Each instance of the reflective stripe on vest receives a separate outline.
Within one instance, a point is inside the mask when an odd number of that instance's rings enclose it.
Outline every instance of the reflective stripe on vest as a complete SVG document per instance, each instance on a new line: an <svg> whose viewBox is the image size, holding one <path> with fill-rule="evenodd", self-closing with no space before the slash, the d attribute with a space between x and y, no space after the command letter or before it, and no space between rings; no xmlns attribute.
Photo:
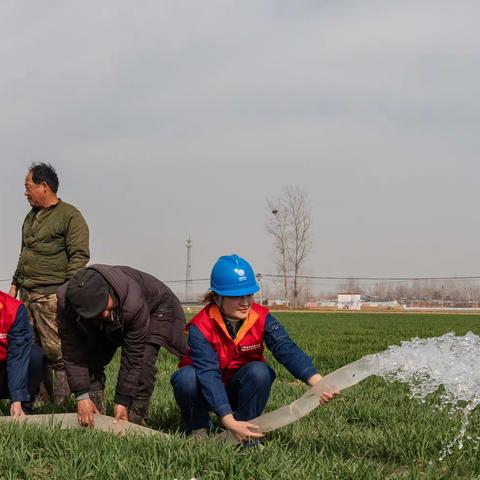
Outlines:
<svg viewBox="0 0 480 480"><path fill-rule="evenodd" d="M264 336L265 320L269 312L267 308L254 303L247 317L233 341L226 327L219 309L215 304L209 304L187 324L187 330L192 325L196 326L217 353L223 382L227 383L239 368L252 361L266 361L263 355L264 345ZM189 348L179 363L179 367L193 364Z"/></svg>

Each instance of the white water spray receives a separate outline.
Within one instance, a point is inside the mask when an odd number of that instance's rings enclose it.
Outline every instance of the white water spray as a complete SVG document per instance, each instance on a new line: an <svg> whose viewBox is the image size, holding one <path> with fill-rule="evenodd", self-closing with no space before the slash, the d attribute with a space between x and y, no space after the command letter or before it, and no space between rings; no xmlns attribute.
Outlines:
<svg viewBox="0 0 480 480"><path fill-rule="evenodd" d="M440 455L440 459L451 453L454 447L463 448L463 443L471 414L480 403L480 337L470 332L463 336L457 336L452 331L440 337L422 339L418 338L402 342L400 346L391 346L385 351L375 355L375 375L381 376L388 381L398 381L408 384L412 397L424 403L428 396L436 392L439 394L438 407L447 407L452 415L460 414L461 422L460 430L456 438L445 447ZM480 438L469 438L477 443Z"/></svg>

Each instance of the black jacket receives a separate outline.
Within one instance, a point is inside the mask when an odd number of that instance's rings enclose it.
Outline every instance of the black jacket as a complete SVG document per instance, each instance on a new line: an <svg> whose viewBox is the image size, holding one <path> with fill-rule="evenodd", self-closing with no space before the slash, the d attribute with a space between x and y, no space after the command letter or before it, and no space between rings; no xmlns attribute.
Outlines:
<svg viewBox="0 0 480 480"><path fill-rule="evenodd" d="M165 284L151 275L126 266L112 266L96 264L86 267L95 270L103 276L110 286L118 303L115 308L112 317L113 323L101 322L83 319L70 309L65 299L65 293L68 283L57 289L58 306L57 317L64 361L70 387L73 393L89 391L90 381L88 357L92 354L91 348L99 336L105 336L107 341L122 348L121 363L117 381L116 392L117 396L133 398L137 391L142 368L145 345L150 343L164 347L179 358L183 354L186 346L186 337L184 333L185 317L178 298Z"/></svg>

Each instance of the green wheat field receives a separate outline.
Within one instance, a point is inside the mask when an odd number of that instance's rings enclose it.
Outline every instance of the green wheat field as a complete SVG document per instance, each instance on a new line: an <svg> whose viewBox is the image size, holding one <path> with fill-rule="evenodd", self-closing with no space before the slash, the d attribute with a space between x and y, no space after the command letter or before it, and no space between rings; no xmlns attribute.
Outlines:
<svg viewBox="0 0 480 480"><path fill-rule="evenodd" d="M460 419L439 408L434 398L423 404L409 398L407 387L402 384L385 382L382 378L371 377L344 392L341 397L296 423L267 435L263 449L240 449L222 444L213 439L201 442L183 438L180 431L180 416L173 398L169 379L176 366L176 359L163 351L158 360L158 376L150 414L150 426L172 434L170 439L132 437L118 438L106 433L84 430L61 431L57 429L10 425L0 428L0 479L134 479L199 480L242 479L246 480L321 479L480 479L480 453L474 439L480 436L480 411L474 411L467 433L473 440L466 440L463 450L456 450L442 462L438 460L443 447L457 435ZM416 337L440 336L452 330L459 336L471 331L480 335L480 317L471 315L336 313L281 313L277 315L301 348L311 355L322 374L328 373L367 354L381 351L393 344ZM268 361L278 373L266 411L289 403L305 392L306 386L294 380L287 371L268 355ZM112 414L112 397L119 357L108 370L108 414ZM45 407L36 413L63 410ZM2 412L7 412L7 404L1 404ZM66 410L74 411L74 401Z"/></svg>

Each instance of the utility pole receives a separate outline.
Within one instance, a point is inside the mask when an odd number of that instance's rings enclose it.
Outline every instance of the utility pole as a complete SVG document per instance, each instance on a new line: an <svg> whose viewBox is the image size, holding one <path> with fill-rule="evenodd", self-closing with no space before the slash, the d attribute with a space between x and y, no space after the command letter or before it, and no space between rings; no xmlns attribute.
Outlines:
<svg viewBox="0 0 480 480"><path fill-rule="evenodd" d="M192 242L189 235L186 242L187 252L186 268L185 287L185 294L184 301L186 302L191 301L191 293L192 275L191 258L191 254Z"/></svg>
<svg viewBox="0 0 480 480"><path fill-rule="evenodd" d="M274 235L277 237L279 244L279 248L281 259L281 271L283 278L283 282L284 304L286 308L288 301L288 296L287 273L287 258L288 254L287 249L287 241L286 228L284 220L284 215L281 213L279 217L279 209L275 207L271 211L271 212L275 218L276 227L274 227L276 232Z"/></svg>

